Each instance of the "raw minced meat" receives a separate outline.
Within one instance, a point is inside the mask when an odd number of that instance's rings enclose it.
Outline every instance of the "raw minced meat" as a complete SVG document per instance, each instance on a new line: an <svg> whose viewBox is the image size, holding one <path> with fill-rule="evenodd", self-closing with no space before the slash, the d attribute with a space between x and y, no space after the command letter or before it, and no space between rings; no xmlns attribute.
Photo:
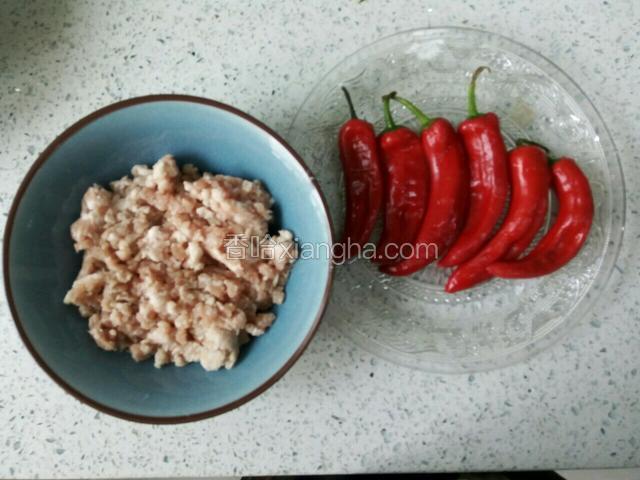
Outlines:
<svg viewBox="0 0 640 480"><path fill-rule="evenodd" d="M141 165L133 166L132 176L112 182L109 190L97 185L90 187L82 198L81 217L70 227L75 249L84 252L81 270L64 299L64 303L78 305L81 314L89 319L89 332L99 347L108 350L128 350L137 362L154 355L156 368L170 362L180 366L199 361L206 370L232 367L237 359L240 345L265 332L276 318L270 309L284 300L284 285L297 254L292 234L284 229L272 237L268 235L268 225L272 215L272 198L259 182L223 175L202 174L191 164L180 169L171 155L162 157L152 168Z"/></svg>

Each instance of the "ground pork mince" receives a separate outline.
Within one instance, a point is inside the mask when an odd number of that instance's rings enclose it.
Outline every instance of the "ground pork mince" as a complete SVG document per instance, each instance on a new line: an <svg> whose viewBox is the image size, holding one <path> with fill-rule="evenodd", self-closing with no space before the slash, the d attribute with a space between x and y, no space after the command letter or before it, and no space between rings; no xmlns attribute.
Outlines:
<svg viewBox="0 0 640 480"><path fill-rule="evenodd" d="M268 235L272 198L259 182L228 176L201 173L191 164L180 169L171 155L165 155L151 168L141 165L133 166L132 176L112 182L109 190L97 185L90 187L82 198L81 217L70 226L75 249L84 253L81 269L63 302L77 306L81 314L88 319L89 332L99 347L108 350L128 350L137 362L154 356L156 368L168 363L182 366L190 362L200 362L205 369L231 368L237 360L240 345L265 332L276 318L270 309L284 300L284 285L298 253L291 232L283 229L273 236Z"/></svg>

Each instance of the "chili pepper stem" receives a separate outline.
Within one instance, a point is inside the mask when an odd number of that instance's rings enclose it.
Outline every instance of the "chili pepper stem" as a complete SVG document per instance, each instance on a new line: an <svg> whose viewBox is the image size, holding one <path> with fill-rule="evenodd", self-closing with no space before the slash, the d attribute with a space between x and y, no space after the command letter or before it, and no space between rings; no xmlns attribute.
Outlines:
<svg viewBox="0 0 640 480"><path fill-rule="evenodd" d="M518 138L514 143L518 146L535 146L540 148L546 152L546 154L550 152L549 148L542 144L528 139L522 138Z"/></svg>
<svg viewBox="0 0 640 480"><path fill-rule="evenodd" d="M547 155L548 161L551 166L560 159L559 158L550 156L551 152L549 148L542 144L534 141L523 138L518 138L515 142L517 146L524 146L528 145L531 146L535 146L543 150Z"/></svg>
<svg viewBox="0 0 640 480"><path fill-rule="evenodd" d="M480 114L477 108L475 91L477 80L480 74L485 70L489 72L491 71L489 67L485 66L479 66L474 72L472 76L471 81L468 88L468 117L471 118L481 115Z"/></svg>
<svg viewBox="0 0 640 480"><path fill-rule="evenodd" d="M396 129L397 127L396 123L395 123L390 110L390 99L395 97L396 92L392 92L382 97L383 104L383 108L385 124L385 131L390 131Z"/></svg>
<svg viewBox="0 0 640 480"><path fill-rule="evenodd" d="M358 119L355 109L350 95L346 87L342 86L341 88L346 98L349 107L350 115L352 119Z"/></svg>
<svg viewBox="0 0 640 480"><path fill-rule="evenodd" d="M423 129L427 128L433 120L429 117L414 104L408 100L402 97L397 96L394 91L394 95L390 98L398 102L406 108L417 118L421 125Z"/></svg>

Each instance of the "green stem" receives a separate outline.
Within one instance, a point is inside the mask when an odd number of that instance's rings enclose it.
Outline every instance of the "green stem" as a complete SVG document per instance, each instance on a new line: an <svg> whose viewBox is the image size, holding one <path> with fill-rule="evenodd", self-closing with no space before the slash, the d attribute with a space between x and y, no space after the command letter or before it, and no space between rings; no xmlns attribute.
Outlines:
<svg viewBox="0 0 640 480"><path fill-rule="evenodd" d="M486 70L490 72L490 68L485 66L481 66L476 69L473 74L468 89L468 113L469 119L480 115L477 108L475 91L477 79L482 72Z"/></svg>
<svg viewBox="0 0 640 480"><path fill-rule="evenodd" d="M390 110L390 99L395 96L395 92L390 93L382 97L383 104L383 108L385 124L385 131L390 131L396 129L397 127L396 123L395 123Z"/></svg>
<svg viewBox="0 0 640 480"><path fill-rule="evenodd" d="M518 138L514 143L518 146L525 146L527 145L539 147L547 153L550 153L550 150L544 145L534 141L523 138Z"/></svg>
<svg viewBox="0 0 640 480"><path fill-rule="evenodd" d="M420 123L422 128L423 129L427 128L433 120L429 117L414 104L408 100L402 97L396 96L395 94L391 97L398 102L410 111L417 119Z"/></svg>
<svg viewBox="0 0 640 480"><path fill-rule="evenodd" d="M358 118L350 95L346 87L342 86L341 88L346 98L349 107L350 115L352 119L356 119Z"/></svg>
<svg viewBox="0 0 640 480"><path fill-rule="evenodd" d="M518 138L515 142L517 146L535 146L542 149L546 154L550 165L554 163L559 159L556 157L552 157L550 154L550 149L544 145L534 141L522 138Z"/></svg>

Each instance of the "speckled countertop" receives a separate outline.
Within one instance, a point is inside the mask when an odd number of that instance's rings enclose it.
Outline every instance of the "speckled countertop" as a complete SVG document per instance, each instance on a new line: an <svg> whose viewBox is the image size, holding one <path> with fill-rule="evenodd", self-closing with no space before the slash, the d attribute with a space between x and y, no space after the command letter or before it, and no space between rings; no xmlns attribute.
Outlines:
<svg viewBox="0 0 640 480"><path fill-rule="evenodd" d="M569 339L527 362L510 368L472 375L443 376L401 368L375 358L340 336L327 320L303 357L279 383L255 400L222 417L188 425L161 427L133 424L99 414L70 397L44 375L21 344L3 299L0 308L0 349L5 367L0 372L0 477L156 477L284 473L462 470L640 466L640 330L639 253L632 247L640 235L640 156L637 126L640 122L639 4L634 0L524 1L506 0L430 1L162 2L158 1L30 2L0 0L0 207L2 224L20 179L41 150L75 119L116 100L151 93L180 92L220 99L250 112L284 134L292 116L319 76L354 49L395 31L434 25L466 25L502 33L523 42L551 59L579 82L601 112L619 148L628 184L627 233L617 271L605 296Z"/></svg>

